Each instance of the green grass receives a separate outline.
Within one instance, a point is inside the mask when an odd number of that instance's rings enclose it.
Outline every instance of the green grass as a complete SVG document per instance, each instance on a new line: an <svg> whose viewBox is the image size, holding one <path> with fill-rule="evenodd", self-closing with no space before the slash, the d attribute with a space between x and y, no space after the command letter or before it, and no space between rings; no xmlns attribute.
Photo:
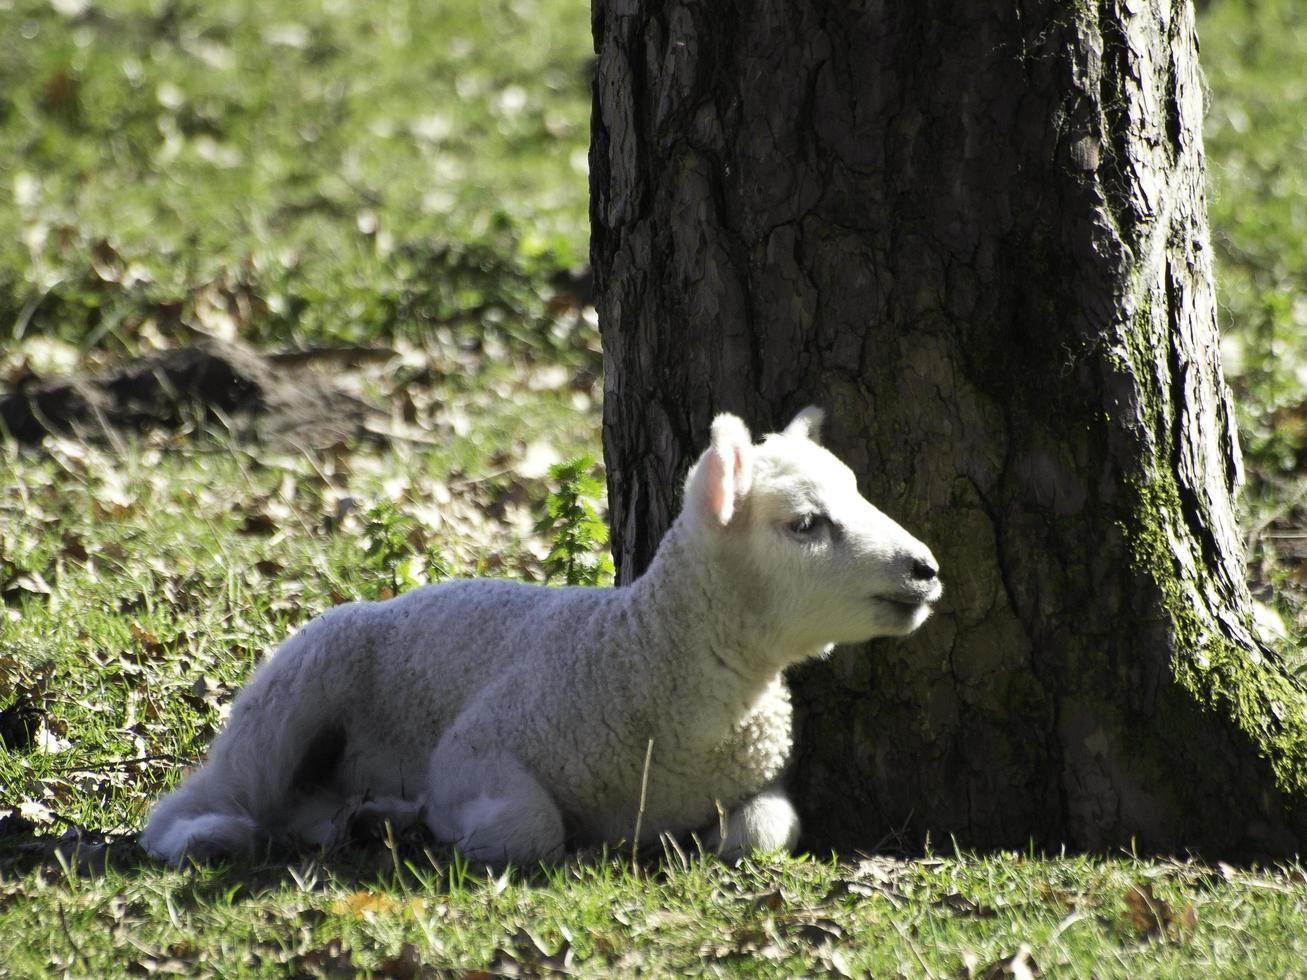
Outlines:
<svg viewBox="0 0 1307 980"><path fill-rule="evenodd" d="M92 4L13 0L0 7L0 177L0 329L57 335L77 342L133 345L139 336L190 328L262 339L362 338L401 332L418 335L435 324L493 303L519 322L540 312L536 273L579 263L585 256L588 25L584 5L566 0L419 3L415 0L380 0L365 6L328 0L282 5L245 0L121 0Z"/></svg>
<svg viewBox="0 0 1307 980"><path fill-rule="evenodd" d="M130 843L152 800L202 755L244 677L290 630L340 600L377 597L409 583L399 568L544 579L549 565L549 463L599 450L600 373L594 322L554 276L586 255L588 6L580 0L310 2L0 0L0 379L108 364L124 356L218 334L270 346L353 343L395 348L396 359L335 373L335 382L406 419L405 435L384 452L360 443L315 452L232 444L222 431L143 435L117 450L51 440L42 453L0 449L0 707L10 744L0 754L0 977L142 973L237 976L424 976L440 970L573 971L588 975L720 973L977 976L1026 945L1041 969L1058 976L1296 975L1307 957L1307 876L1301 866L1238 869L1135 858L952 854L909 860L772 859L733 867L676 853L633 869L627 857L584 856L552 869L487 875L414 840L281 864L166 871L147 863ZM1307 29L1291 0L1209 4L1201 26L1214 103L1208 141L1226 339L1253 476L1253 517L1284 511L1303 470L1302 305L1307 266L1302 157ZM53 843L72 827L93 831L82 851ZM1282 581L1297 568L1281 555L1270 564ZM93 841L106 832L117 842L107 855Z"/></svg>
<svg viewBox="0 0 1307 980"><path fill-rule="evenodd" d="M345 870L304 861L280 868L163 872L124 868L79 878L71 864L0 886L0 928L23 939L4 967L21 977L51 970L85 976L115 971L254 976L422 976L424 969L561 970L592 976L718 972L753 975L974 976L1025 948L1037 967L1055 976L1298 976L1307 951L1304 874L1298 866L1265 873L1126 859L1029 859L1013 854L837 862L807 858L748 861L736 868L694 858L635 871L625 862L596 855L532 874L486 874L423 855L395 870L383 848Z"/></svg>
<svg viewBox="0 0 1307 980"><path fill-rule="evenodd" d="M1244 522L1250 532L1254 584L1258 597L1278 612L1285 626L1287 660L1307 665L1307 506L1307 243L1307 170L1300 164L1307 150L1307 82L1299 68L1307 52L1307 10L1293 0L1210 2L1201 18L1202 60L1212 93L1205 134L1208 153L1210 212L1216 254L1225 368L1235 396L1248 474Z"/></svg>
<svg viewBox="0 0 1307 980"><path fill-rule="evenodd" d="M1301 471L1307 446L1307 346L1303 344L1307 313L1307 171L1299 164L1307 150L1307 80L1298 69L1307 41L1307 10L1290 0L1244 3L1214 3L1202 23L1203 61L1213 96L1205 133L1209 155L1210 211L1218 254L1226 358L1239 398L1245 446L1260 479Z"/></svg>

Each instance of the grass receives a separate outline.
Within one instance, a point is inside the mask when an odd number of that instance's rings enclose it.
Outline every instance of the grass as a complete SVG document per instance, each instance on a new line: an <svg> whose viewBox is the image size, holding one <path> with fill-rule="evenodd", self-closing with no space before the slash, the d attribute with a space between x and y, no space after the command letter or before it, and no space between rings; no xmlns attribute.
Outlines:
<svg viewBox="0 0 1307 980"><path fill-rule="evenodd" d="M586 498L583 474L549 465L599 448L600 371L593 315L563 271L585 258L589 35L585 3L565 0L265 4L241 0L0 0L0 380L11 383L216 335L274 347L358 344L393 349L389 361L335 371L333 380L358 397L394 409L404 434L385 451L357 442L315 451L242 445L199 417L185 432L144 434L114 449L50 439L41 453L0 450L0 977L143 974L321 976L528 973L983 976L1031 962L1065 976L1295 975L1307 955L1307 878L1301 865L1243 869L1135 857L944 853L917 857L761 859L738 867L676 854L633 867L627 859L586 854L559 867L488 874L412 839L271 865L167 871L147 863L130 842L151 801L202 755L244 677L289 631L339 600L379 597L429 575L493 574L540 580L596 542L594 527L553 557L561 478ZM1300 380L1304 255L1302 63L1307 29L1290 0L1214 0L1203 13L1204 59L1213 88L1209 150L1226 341L1253 473L1250 518L1268 531L1257 555L1266 597L1293 627L1304 608L1294 587L1303 564L1273 531L1293 532L1307 436Z"/></svg>
<svg viewBox="0 0 1307 980"><path fill-rule="evenodd" d="M1288 659L1307 666L1307 507L1307 343L1307 172L1298 164L1307 148L1307 84L1297 67L1307 49L1307 11L1291 0L1257 3L1223 0L1208 5L1200 22L1203 61L1212 94L1205 133L1209 164L1210 212L1216 254L1225 368L1235 396L1248 473L1244 502L1256 595L1278 614Z"/></svg>
<svg viewBox="0 0 1307 980"><path fill-rule="evenodd" d="M399 332L419 337L435 322L492 304L517 326L539 311L534 272L578 264L585 256L586 52L589 46L584 9L565 0L441 3L437 9L408 0L382 0L365 8L335 0L314 0L282 9L248 0L120 0L102 4L8 0L0 10L0 153L11 203L0 216L0 323L86 345L125 344L183 325L255 339L360 338Z"/></svg>
<svg viewBox="0 0 1307 980"><path fill-rule="evenodd" d="M696 860L641 875L613 860L580 860L532 876L472 874L451 864L415 864L399 872L345 874L310 864L238 874L222 869L177 873L110 872L91 879L68 877L62 870L0 892L0 921L25 939L6 967L20 977L52 970L94 975L113 963L120 972L260 976L424 976L474 965L497 973L611 975L723 972L783 977L821 973L838 976L975 976L1024 950L1038 968L1057 976L1294 975L1307 955L1300 868L1269 877L1175 863L1088 859L1034 860L999 854L902 861L884 858L845 863L804 858L745 863L737 868Z"/></svg>

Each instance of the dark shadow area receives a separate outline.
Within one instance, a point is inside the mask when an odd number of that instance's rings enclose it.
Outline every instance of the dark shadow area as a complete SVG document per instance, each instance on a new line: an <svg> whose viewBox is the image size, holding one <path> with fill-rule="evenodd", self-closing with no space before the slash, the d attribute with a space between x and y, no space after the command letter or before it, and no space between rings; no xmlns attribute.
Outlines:
<svg viewBox="0 0 1307 980"><path fill-rule="evenodd" d="M50 434L103 443L149 431L182 431L199 423L220 425L238 438L288 441L300 446L322 448L362 438L384 443L380 429L386 414L334 386L326 375L308 369L314 361L340 364L394 357L393 350L365 348L329 348L264 355L238 344L209 340L129 360L111 371L50 378L26 377L12 385L13 390L0 398L0 431L24 445L34 445Z"/></svg>

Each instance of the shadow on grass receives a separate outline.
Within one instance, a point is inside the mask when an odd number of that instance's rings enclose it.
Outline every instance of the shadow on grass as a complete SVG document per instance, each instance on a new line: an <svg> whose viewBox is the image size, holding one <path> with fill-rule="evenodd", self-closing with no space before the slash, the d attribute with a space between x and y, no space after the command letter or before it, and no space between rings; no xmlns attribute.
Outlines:
<svg viewBox="0 0 1307 980"><path fill-rule="evenodd" d="M506 868L471 864L451 846L435 841L425 827L417 823L395 830L388 825L366 825L346 842L332 848L276 846L257 859L190 864L181 870L188 882L172 896L185 907L257 896L290 883L304 891L416 890L427 896L449 895L477 889L497 880L507 881ZM49 879L153 876L172 872L171 868L149 856L138 844L138 833L111 833L85 828L59 817L66 829L56 833L14 814L0 821L0 880L39 872ZM554 866L628 871L650 882L664 882L697 863L718 861L715 855L704 852L697 842L667 841L642 847L636 856L626 846L582 849L571 852ZM513 884L547 888L552 882L550 870L543 865L512 868Z"/></svg>

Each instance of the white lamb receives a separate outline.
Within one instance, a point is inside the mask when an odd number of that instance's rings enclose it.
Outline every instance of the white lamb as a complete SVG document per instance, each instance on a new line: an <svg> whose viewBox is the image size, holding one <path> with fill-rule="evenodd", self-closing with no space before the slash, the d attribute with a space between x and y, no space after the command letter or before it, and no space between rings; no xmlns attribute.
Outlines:
<svg viewBox="0 0 1307 980"><path fill-rule="evenodd" d="M254 855L278 840L326 841L345 810L424 819L434 836L479 862L523 864L558 858L570 847L631 840L638 822L640 843L697 832L705 845L733 858L755 849L793 848L798 834L798 817L778 785L791 749L791 707L781 671L837 644L910 633L923 623L942 592L932 552L859 495L853 473L815 440L822 412L808 408L785 429L754 446L741 419L722 414L712 424L710 444L687 478L684 505L646 574L625 588L550 588L503 581L463 580L421 588L382 603L354 603L329 610L290 638L244 689L205 764L156 806L140 839L147 852L168 862Z"/></svg>

